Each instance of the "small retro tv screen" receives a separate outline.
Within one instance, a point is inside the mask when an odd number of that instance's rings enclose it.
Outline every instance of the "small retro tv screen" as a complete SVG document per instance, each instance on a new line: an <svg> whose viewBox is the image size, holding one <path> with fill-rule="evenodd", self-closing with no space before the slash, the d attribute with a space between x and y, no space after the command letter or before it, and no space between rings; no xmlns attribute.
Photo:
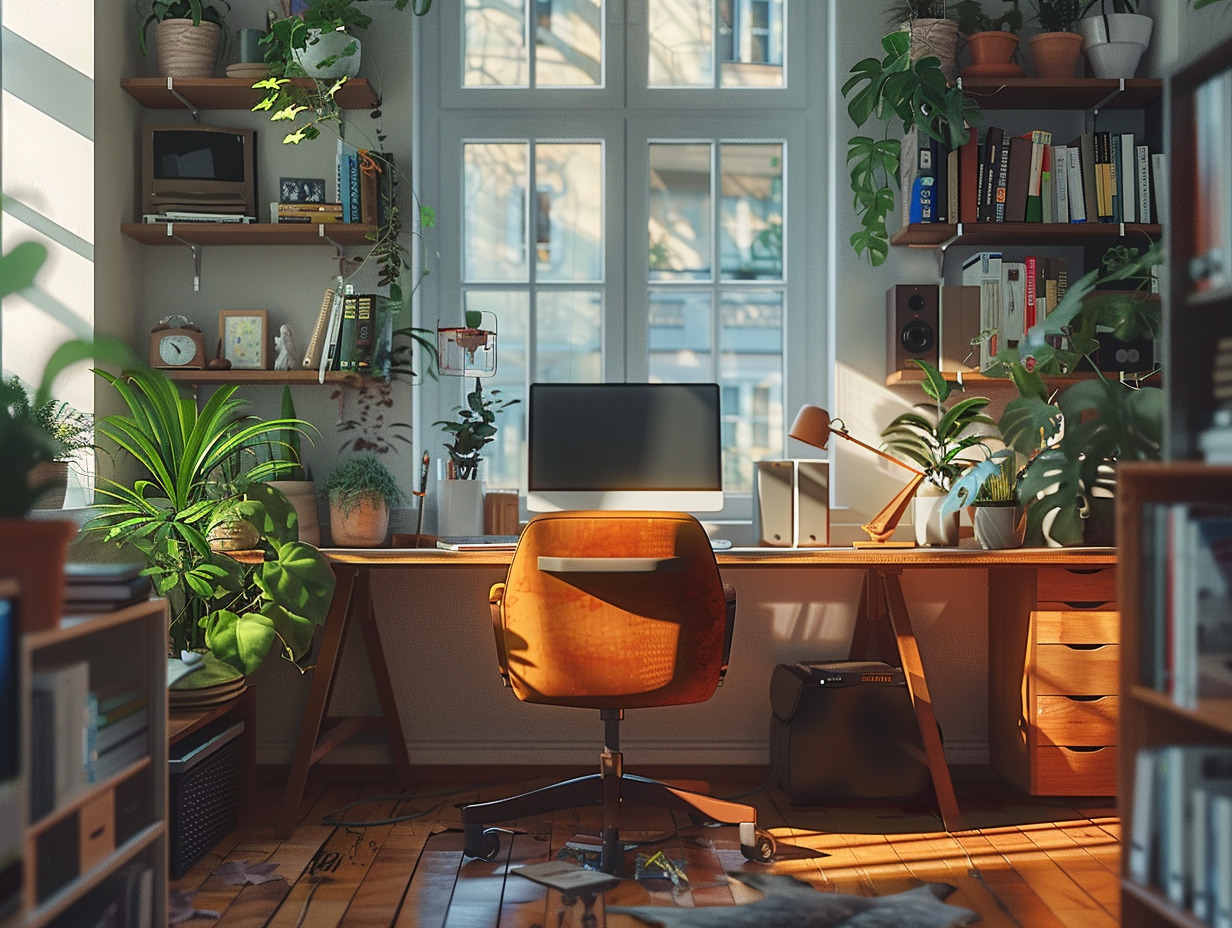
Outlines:
<svg viewBox="0 0 1232 928"><path fill-rule="evenodd" d="M146 126L143 141L142 214L161 214L171 211L219 213L256 216L255 185L255 132L248 130L201 126Z"/></svg>

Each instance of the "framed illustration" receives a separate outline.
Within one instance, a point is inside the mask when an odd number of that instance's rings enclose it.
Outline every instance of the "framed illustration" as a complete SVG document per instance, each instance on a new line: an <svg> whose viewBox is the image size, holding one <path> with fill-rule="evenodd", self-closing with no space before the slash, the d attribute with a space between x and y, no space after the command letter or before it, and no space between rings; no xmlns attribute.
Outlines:
<svg viewBox="0 0 1232 928"><path fill-rule="evenodd" d="M222 356L231 362L233 369L262 370L269 368L268 310L221 310L219 314L219 329L222 346Z"/></svg>

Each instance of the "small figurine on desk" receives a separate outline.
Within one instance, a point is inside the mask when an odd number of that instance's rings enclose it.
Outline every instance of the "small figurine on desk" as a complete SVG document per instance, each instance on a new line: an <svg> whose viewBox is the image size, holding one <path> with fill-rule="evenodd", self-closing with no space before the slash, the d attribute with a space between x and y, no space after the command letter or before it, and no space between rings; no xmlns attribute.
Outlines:
<svg viewBox="0 0 1232 928"><path fill-rule="evenodd" d="M293 331L288 324L283 324L280 329L280 334L273 339L277 353L274 365L274 370L291 370L293 366L299 367L303 357L298 355Z"/></svg>

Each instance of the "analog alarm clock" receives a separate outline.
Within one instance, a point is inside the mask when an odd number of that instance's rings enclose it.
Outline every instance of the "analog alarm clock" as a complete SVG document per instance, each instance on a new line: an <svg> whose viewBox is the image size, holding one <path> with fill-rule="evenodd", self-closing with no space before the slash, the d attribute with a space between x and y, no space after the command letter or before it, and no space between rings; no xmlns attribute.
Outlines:
<svg viewBox="0 0 1232 928"><path fill-rule="evenodd" d="M151 330L149 348L149 364L155 368L201 369L205 367L204 337L200 329L183 315L174 314L164 318Z"/></svg>

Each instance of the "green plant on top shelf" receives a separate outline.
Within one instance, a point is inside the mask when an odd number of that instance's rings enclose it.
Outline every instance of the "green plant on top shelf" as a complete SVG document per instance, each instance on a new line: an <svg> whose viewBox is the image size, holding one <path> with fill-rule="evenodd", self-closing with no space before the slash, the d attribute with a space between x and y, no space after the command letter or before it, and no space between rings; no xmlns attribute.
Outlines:
<svg viewBox="0 0 1232 928"><path fill-rule="evenodd" d="M1017 0L999 0L1004 6L1003 12L995 16L987 13L981 0L959 0L955 7L960 32L968 36L981 32L996 31L1008 31L1016 33L1023 29L1023 16Z"/></svg>
<svg viewBox="0 0 1232 928"><path fill-rule="evenodd" d="M225 17L231 10L230 4L225 0L136 0L135 6L141 21L139 28L139 46L143 55L147 50L147 33L152 24L169 19L191 19L194 26L199 26L203 21L213 23L221 27L225 36L227 32Z"/></svg>
<svg viewBox="0 0 1232 928"><path fill-rule="evenodd" d="M886 219L893 208L900 179L901 137L914 129L954 149L967 142L970 127L976 126L983 120L977 103L955 86L948 85L938 57L930 55L913 62L910 55L910 33L897 30L882 37L883 58L866 58L854 65L840 91L847 99L848 114L858 129L874 118L885 125L882 139L857 134L849 139L847 165L860 229L851 235L850 243L858 256L866 252L874 267L885 262L890 245Z"/></svg>
<svg viewBox="0 0 1232 928"><path fill-rule="evenodd" d="M1074 32L1077 21L1082 17L1084 6L1083 0L1037 0L1037 18L1042 32Z"/></svg>
<svg viewBox="0 0 1232 928"><path fill-rule="evenodd" d="M919 19L937 19L952 18L947 5L947 0L897 0L889 4L885 11L885 21L889 26L896 27L903 23L909 23Z"/></svg>

